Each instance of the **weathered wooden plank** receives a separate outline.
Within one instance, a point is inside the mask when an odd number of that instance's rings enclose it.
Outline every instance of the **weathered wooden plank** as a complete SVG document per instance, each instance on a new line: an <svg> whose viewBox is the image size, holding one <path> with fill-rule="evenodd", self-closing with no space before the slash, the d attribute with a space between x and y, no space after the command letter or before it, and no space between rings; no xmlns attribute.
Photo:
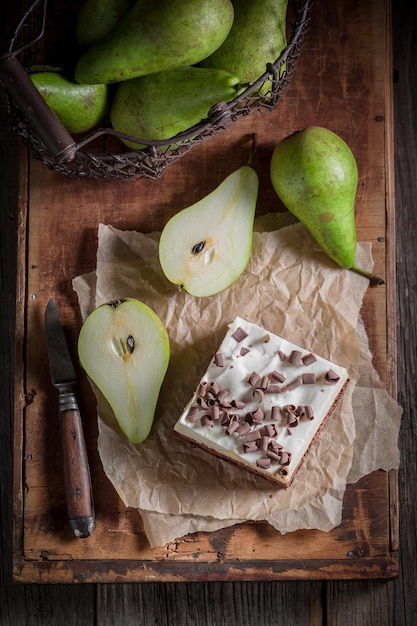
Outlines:
<svg viewBox="0 0 417 626"><path fill-rule="evenodd" d="M282 537L269 527L260 535L255 525L245 525L226 533L219 533L225 565L219 565L216 538L204 535L179 540L175 547L149 550L136 520L123 507L103 474L97 454L95 419L86 420L85 427L96 498L97 528L87 542L72 541L65 515L60 459L55 444L59 437L55 411L49 399L55 395L48 378L49 369L42 331L42 314L48 298L55 295L74 347L80 321L71 279L76 275L94 269L98 222L145 231L160 229L171 214L205 194L246 159L241 156L249 146L249 135L256 129L259 148L254 161L262 177L260 213L278 208L269 177L269 160L275 141L304 124L321 124L333 127L346 137L355 152L361 174L357 219L359 236L373 242L377 273L384 271L386 252L386 204L384 128L376 113L385 115L384 48L377 45L386 30L376 2L361 7L360 33L366 43L359 66L365 74L359 78L352 73L352 51L356 46L349 18L358 7L353 0L341 3L337 14L329 15L321 4L314 13L306 49L316 55L301 62L290 93L273 113L243 119L227 133L227 146L221 134L169 168L162 180L142 180L127 184L119 181L78 181L47 170L41 163L30 160L27 237L20 249L26 260L19 276L26 301L17 337L25 349L25 388L32 401L24 409L24 465L25 477L23 546L24 561L16 554L16 578L25 581L38 562L46 580L69 581L73 567L75 581L90 558L109 563L114 559L119 570L127 563L128 576L121 574L121 579L135 580L135 568L129 564L134 553L139 563L159 562L154 572L168 580L186 577L187 567L191 578L261 578L260 563L264 563L266 578L287 576L291 578L346 577L350 567L353 576L375 576L379 565L381 577L393 575L394 561L391 553L389 519L389 485L386 474L376 473L361 483L361 487L349 488L346 498L344 523L332 533L292 533ZM368 291L362 313L369 332L376 365L383 380L387 378L386 359L387 345L386 288ZM80 396L85 414L94 416L94 397L80 370L82 384ZM353 544L348 525L364 524L363 535L371 538L362 549ZM353 565L350 553L365 557L361 566ZM101 564L89 578L96 581L99 572L108 580ZM265 562L275 558L279 564L270 571ZM332 81L336 65L342 83ZM249 573L234 565L239 561L245 563ZM329 22L325 37L321 37L323 22ZM177 570L173 576L169 572L174 560ZM373 501L368 495L371 491L380 495ZM309 110L316 96L317 109ZM335 62L333 47L340 51ZM350 116L354 115L356 124L352 127ZM368 62L375 53L376 63ZM346 97L350 106L341 105ZM193 563L196 552L200 563ZM330 567L321 565L328 558ZM343 46L338 39L343 31ZM292 558L293 568L286 564ZM316 85L322 81L319 93Z"/></svg>
<svg viewBox="0 0 417 626"><path fill-rule="evenodd" d="M246 619L248 624L283 623L270 611L271 606L281 611L291 603L290 616L300 617L292 623L304 624L329 623L352 625L378 623L382 626L412 624L416 622L415 565L416 559L415 508L417 500L415 475L416 441L413 425L415 420L416 343L414 317L416 306L416 256L414 243L416 192L414 181L416 168L415 119L411 114L415 109L417 98L414 74L417 40L414 35L416 21L415 6L400 0L394 4L394 41L397 45L395 66L399 79L395 87L397 180L396 185L398 227L397 234L399 262L398 266L399 318L398 350L399 360L399 398L405 409L401 442L403 465L400 472L401 538L402 551L400 577L392 582L336 582L330 595L330 606L324 606L320 621L307 621L304 605L305 594L318 583L259 583L194 584L201 594L192 590L193 585L176 584L169 601L161 602L162 594L147 585L105 585L106 594L102 593L103 587L98 587L99 615L103 624L140 623L136 618L141 603L148 605L161 601L160 623L167 623L166 609L176 605L171 624L203 623L208 625L220 623L217 609L205 599L216 597L220 585L224 599L220 607L233 623L246 623L235 620L241 606L250 606L253 599L258 598L258 610ZM69 623L79 626L93 623L90 598L81 593L82 585L58 587L55 593L52 586L12 587L9 582L10 548L11 493L10 432L2 419L1 429L2 473L2 583L0 587L0 622L6 625L27 623L51 625ZM13 268L15 228L14 214L15 198L2 192L1 256L2 316L1 322L2 336L1 365L1 398L10 397L10 375L8 387L7 376L14 352L10 348L11 320L14 316L14 283ZM6 142L1 150L1 191L10 190L16 165L13 155L13 141ZM189 598L202 607L191 614L194 622L189 619L190 611L187 607ZM312 605L317 606L320 594L313 596ZM172 585L155 585L160 589ZM2 117L2 142L4 126Z"/></svg>
<svg viewBox="0 0 417 626"><path fill-rule="evenodd" d="M39 626L58 626L65 623L83 626L94 624L95 610L95 588L76 586L70 588L59 585L47 588L41 585L17 586L12 584L12 545L18 546L21 536L22 508L23 500L21 490L24 486L21 478L22 464L19 450L13 450L12 441L20 441L23 434L21 421L13 423L14 405L24 405L25 399L19 395L15 397L15 377L23 377L22 363L15 362L15 335L14 331L16 318L21 319L25 303L21 296L24 292L24 273L16 254L17 247L21 248L27 234L27 222L18 218L25 215L24 207L27 203L27 177L18 179L19 170L24 172L28 154L21 156L16 134L12 131L7 115L7 103L4 94L0 91L0 309L0 394L2 406L0 424L0 456L1 460L0 521L1 552L0 565L0 623L4 626L34 625ZM20 1L2 5L2 18L0 22L0 48L1 54L21 13ZM22 345L17 345L18 352L22 350Z"/></svg>
<svg viewBox="0 0 417 626"><path fill-rule="evenodd" d="M417 338L417 326L415 314L417 306L417 286L415 237L417 233L417 223L415 209L417 201L417 189L415 183L417 160L415 138L417 130L414 113L417 101L417 86L414 69L417 57L417 40L415 36L417 21L417 7L404 0L392 3L393 66L393 85L389 86L393 93L394 139L394 151L395 167L391 174L396 179L389 184L392 190L395 184L396 242L396 289L398 294L397 309L398 326L397 337L397 349L389 352L398 370L397 397L404 410L400 438L402 462L398 475L398 502L392 505L399 508L399 520L393 537L394 547L398 544L400 553L400 573L397 579L387 582L367 582L358 586L349 582L327 583L326 589L328 623L343 626L359 623L403 626L413 624L417 618L417 597L415 593L415 564L417 559L415 521L417 513L417 488L413 476L416 469L415 461L417 454L415 427L416 420Z"/></svg>
<svg viewBox="0 0 417 626"><path fill-rule="evenodd" d="M323 617L321 613L321 583L301 583L296 585L271 583L241 583L177 584L164 585L156 583L150 583L146 585L122 585L121 589L112 585L100 586L98 592L98 623L108 626L134 623L141 624L157 624L161 626L181 625L188 626L205 626L209 623L218 626L265 624L273 626L298 626L302 624L310 626L321 626Z"/></svg>
<svg viewBox="0 0 417 626"><path fill-rule="evenodd" d="M383 472L375 472L361 480L357 485L349 487L345 500L343 520L339 527L331 533L316 531L299 531L282 536L267 524L240 525L212 534L197 534L188 536L161 548L150 549L142 534L140 519L135 511L125 511L117 500L117 509L109 509L110 498L96 502L98 517L96 532L103 542L74 542L66 519L65 504L62 495L52 512L49 504L50 494L45 487L36 488L31 502L30 527L25 528L24 556L34 567L40 560L48 560L55 564L58 560L79 559L82 570L83 563L98 557L106 561L120 561L119 569L129 562L130 578L135 577L135 567L131 565L133 553L139 563L155 560L161 562L160 571L168 572L173 562L192 565L198 576L205 575L198 571L227 571L227 563L233 564L230 575L232 579L234 564L240 562L250 569L250 564L256 561L258 568L263 561L266 565L272 558L284 563L290 561L302 563L301 571L293 577L316 577L317 562L328 558L330 564L333 558L338 564L345 560L343 571L352 568L352 558L368 558L383 562L383 555L387 556L387 575L392 572L388 500L381 506L388 488L388 476ZM55 468L57 476L54 480L54 486L59 489L60 480L59 469ZM104 568L99 566L96 575L105 575ZM218 567L221 562L226 562L226 566ZM287 568L286 564L281 569L284 573ZM279 564L275 571L280 571Z"/></svg>

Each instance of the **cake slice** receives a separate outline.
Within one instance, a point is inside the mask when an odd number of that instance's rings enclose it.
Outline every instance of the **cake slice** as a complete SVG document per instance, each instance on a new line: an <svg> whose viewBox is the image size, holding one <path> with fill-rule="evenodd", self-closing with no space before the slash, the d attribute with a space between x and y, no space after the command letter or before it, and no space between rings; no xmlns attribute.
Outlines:
<svg viewBox="0 0 417 626"><path fill-rule="evenodd" d="M309 450L337 405L348 384L347 370L252 323L237 317L229 327L225 337L210 363L193 396L173 428L181 437L222 458L264 477L285 488L290 485Z"/></svg>

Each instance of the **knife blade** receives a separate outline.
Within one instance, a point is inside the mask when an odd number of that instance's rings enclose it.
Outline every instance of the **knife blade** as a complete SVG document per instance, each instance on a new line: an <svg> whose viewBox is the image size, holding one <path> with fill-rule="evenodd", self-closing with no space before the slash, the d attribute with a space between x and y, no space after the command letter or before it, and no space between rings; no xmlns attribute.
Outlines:
<svg viewBox="0 0 417 626"><path fill-rule="evenodd" d="M93 532L95 521L90 472L81 417L75 392L77 381L75 370L71 358L66 338L55 302L52 298L48 303L45 312L45 327L46 339L52 385L58 390L58 404L65 489L68 516L71 527L77 538L86 538Z"/></svg>

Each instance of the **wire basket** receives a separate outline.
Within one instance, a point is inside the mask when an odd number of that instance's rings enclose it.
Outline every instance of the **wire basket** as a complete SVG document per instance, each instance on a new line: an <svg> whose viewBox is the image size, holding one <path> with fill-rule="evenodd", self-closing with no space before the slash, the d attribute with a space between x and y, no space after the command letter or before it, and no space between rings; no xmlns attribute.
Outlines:
<svg viewBox="0 0 417 626"><path fill-rule="evenodd" d="M274 109L287 92L301 52L305 33L308 27L312 0L289 0L287 15L287 45L277 60L265 63L265 73L231 101L218 103L209 110L207 117L194 126L167 140L147 140L122 134L112 128L108 119L102 126L82 135L73 138L72 158L61 160L54 158L13 99L9 97L9 116L12 127L29 146L34 156L40 160L49 168L74 178L120 179L130 181L142 178L160 179L168 166L187 154L193 147L207 141L216 134L227 131L236 121L256 111ZM28 8L17 26L9 46L8 54L18 59L22 67L28 69L37 66L73 67L76 58L68 57L68 51L74 50L75 20L78 12L79 2L68 3L61 0L35 0ZM126 147L122 139L144 144L145 148L136 151ZM264 94L262 88L267 81L271 88Z"/></svg>

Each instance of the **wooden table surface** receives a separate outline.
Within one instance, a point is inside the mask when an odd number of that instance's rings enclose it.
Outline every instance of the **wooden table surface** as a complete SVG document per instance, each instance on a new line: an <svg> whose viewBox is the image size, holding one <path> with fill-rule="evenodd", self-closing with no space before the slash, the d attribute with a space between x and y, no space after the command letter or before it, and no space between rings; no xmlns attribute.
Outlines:
<svg viewBox="0 0 417 626"><path fill-rule="evenodd" d="M395 157L398 284L398 397L405 410L401 438L402 464L399 474L400 502L400 568L398 578L388 581L311 581L293 583L289 581L176 583L57 585L45 587L36 585L18 587L11 584L12 503L12 447L13 431L12 420L14 339L16 296L16 276L23 276L16 255L17 242L28 225L19 222L18 195L23 193L17 177L18 150L16 138L8 127L3 97L1 124L1 229L2 289L1 379L4 414L0 427L3 465L1 497L2 546L3 550L0 617L3 624L120 624L411 624L416 616L415 580L416 533L415 529L416 487L415 442L412 438L415 394L415 323L412 313L416 295L416 258L411 234L415 231L416 221L413 213L415 150L411 112L415 97L412 69L415 52L412 39L415 11L402 2L393 7L394 63L396 82L394 86L396 149ZM6 39L19 14L18 7L8 6L6 22L2 22L2 41ZM49 177L35 164L31 164L35 178ZM382 358L379 367L383 379L387 374ZM340 1L339 8L357 4ZM388 375L395 367L395 363L388 367ZM334 23L343 28L335 16ZM358 34L361 26L357 20ZM69 186L63 181L63 189Z"/></svg>

